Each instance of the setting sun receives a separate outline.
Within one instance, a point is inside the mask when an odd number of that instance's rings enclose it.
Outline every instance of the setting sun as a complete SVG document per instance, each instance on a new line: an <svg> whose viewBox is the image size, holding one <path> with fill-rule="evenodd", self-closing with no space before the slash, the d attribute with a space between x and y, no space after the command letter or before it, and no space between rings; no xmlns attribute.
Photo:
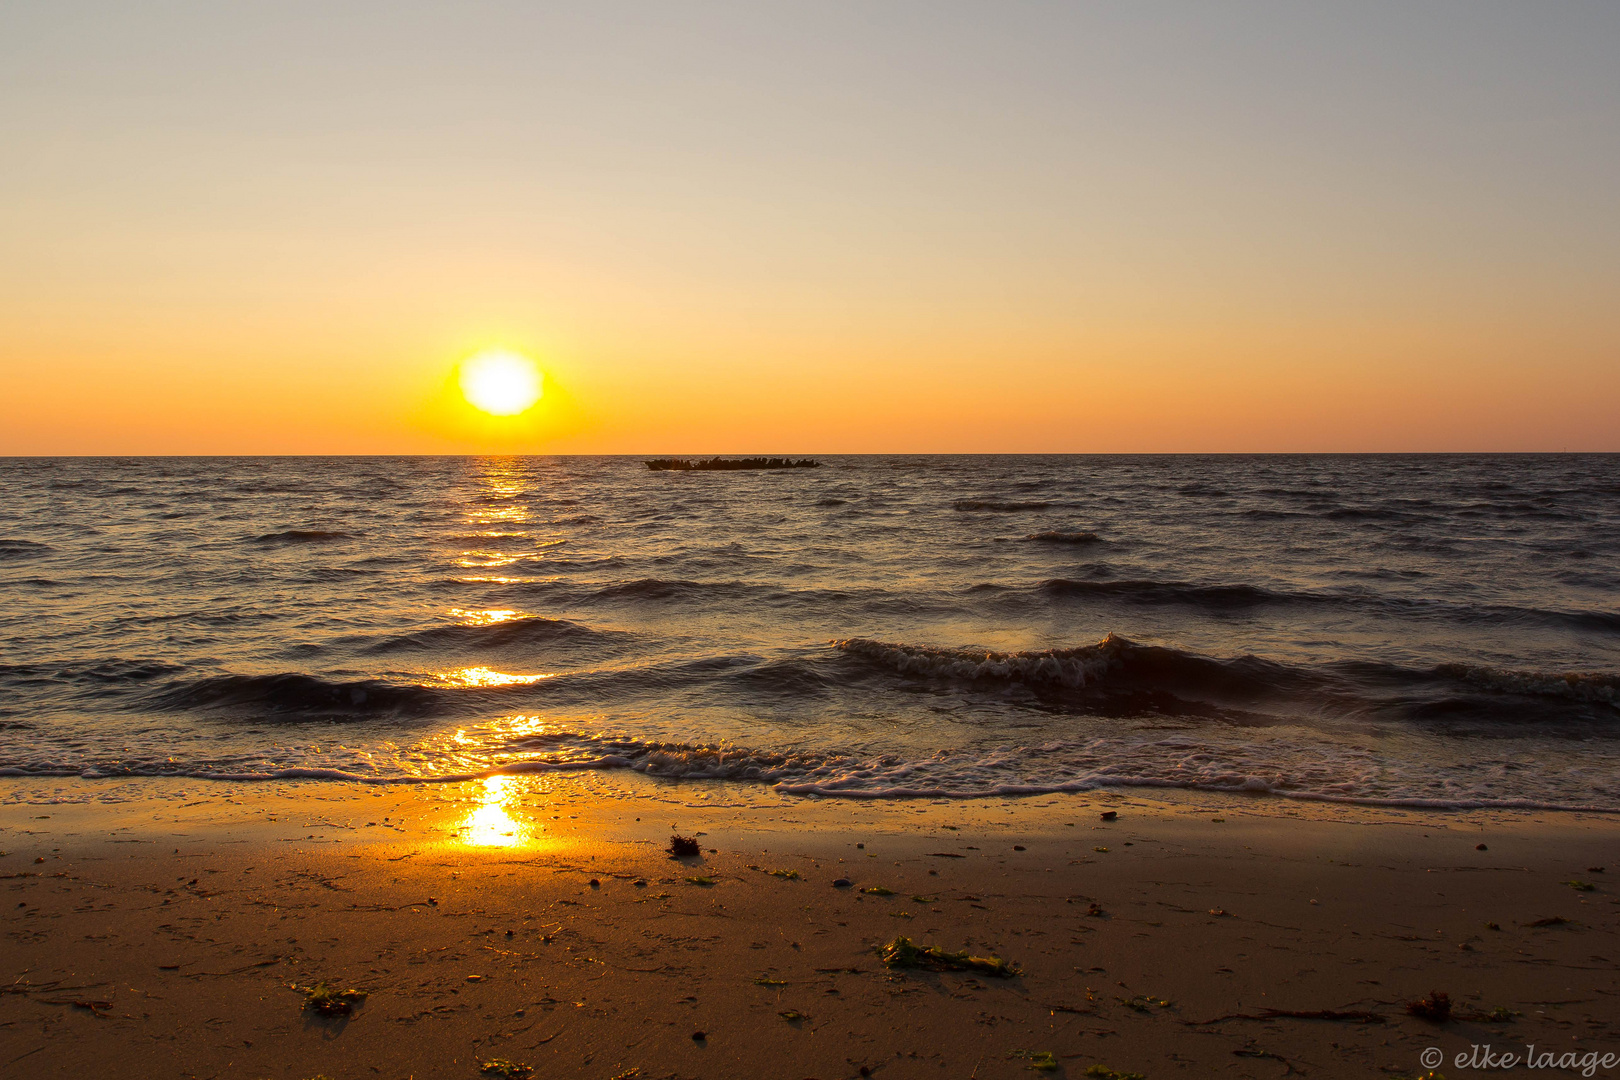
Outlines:
<svg viewBox="0 0 1620 1080"><path fill-rule="evenodd" d="M523 412L535 404L542 396L542 376L534 363L521 355L503 351L489 351L474 356L462 365L459 378L460 387L467 401L482 411L498 416L512 416Z"/></svg>

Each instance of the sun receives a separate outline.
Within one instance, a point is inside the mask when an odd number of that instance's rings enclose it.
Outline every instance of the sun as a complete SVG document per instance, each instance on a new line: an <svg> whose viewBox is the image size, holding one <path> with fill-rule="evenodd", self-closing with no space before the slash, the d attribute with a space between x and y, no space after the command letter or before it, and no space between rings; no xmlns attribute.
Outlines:
<svg viewBox="0 0 1620 1080"><path fill-rule="evenodd" d="M471 357L460 366L459 386L467 401L484 412L498 416L512 416L523 412L535 404L542 395L542 376L535 363L518 354L500 350L490 350Z"/></svg>

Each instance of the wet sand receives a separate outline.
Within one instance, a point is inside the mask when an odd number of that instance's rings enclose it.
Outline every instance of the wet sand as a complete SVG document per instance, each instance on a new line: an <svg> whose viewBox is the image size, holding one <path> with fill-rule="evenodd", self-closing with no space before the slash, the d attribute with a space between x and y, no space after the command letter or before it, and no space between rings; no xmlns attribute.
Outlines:
<svg viewBox="0 0 1620 1080"><path fill-rule="evenodd" d="M0 834L5 993L0 994L0 1076L23 1077L474 1078L491 1059L529 1064L542 1077L1083 1077L1095 1066L1148 1077L1421 1076L1423 1049L1440 1048L1446 1077L1502 1074L1453 1064L1470 1047L1620 1053L1619 822L1598 815L1370 810L1205 795L1116 793L947 803L804 800L724 786L574 774L430 787L146 781L4 781ZM1018 975L886 968L875 950L895 936L1013 962ZM323 981L366 993L347 1018L312 1013L297 989ZM1407 1014L1406 1003L1437 989L1451 996L1453 1020L1438 1023ZM675 860L664 851L672 832L700 835L701 856ZM1338 1019L1277 1015L1328 1010Z"/></svg>

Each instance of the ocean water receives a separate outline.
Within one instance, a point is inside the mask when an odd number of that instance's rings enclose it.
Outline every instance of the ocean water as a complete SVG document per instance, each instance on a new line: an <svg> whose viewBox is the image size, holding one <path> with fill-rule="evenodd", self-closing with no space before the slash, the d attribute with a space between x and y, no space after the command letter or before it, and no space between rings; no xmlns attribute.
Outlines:
<svg viewBox="0 0 1620 1080"><path fill-rule="evenodd" d="M655 474L635 458L7 459L0 467L0 776L192 776L230 782L295 776L389 783L556 769L634 770L839 797L968 797L1120 786L1179 787L1387 805L1620 808L1620 457L1550 456L875 456L823 458L819 470Z"/></svg>

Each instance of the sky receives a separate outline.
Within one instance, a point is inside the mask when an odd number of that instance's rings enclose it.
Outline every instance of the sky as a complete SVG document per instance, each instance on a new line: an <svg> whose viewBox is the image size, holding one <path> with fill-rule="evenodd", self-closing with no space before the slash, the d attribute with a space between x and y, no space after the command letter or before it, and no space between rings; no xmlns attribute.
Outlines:
<svg viewBox="0 0 1620 1080"><path fill-rule="evenodd" d="M503 3L89 3L11 0L0 6L0 454L1620 451L1620 6L1611 2L1128 2ZM541 403L512 419L478 414L457 393L458 364L492 347L530 356L545 375Z"/></svg>

